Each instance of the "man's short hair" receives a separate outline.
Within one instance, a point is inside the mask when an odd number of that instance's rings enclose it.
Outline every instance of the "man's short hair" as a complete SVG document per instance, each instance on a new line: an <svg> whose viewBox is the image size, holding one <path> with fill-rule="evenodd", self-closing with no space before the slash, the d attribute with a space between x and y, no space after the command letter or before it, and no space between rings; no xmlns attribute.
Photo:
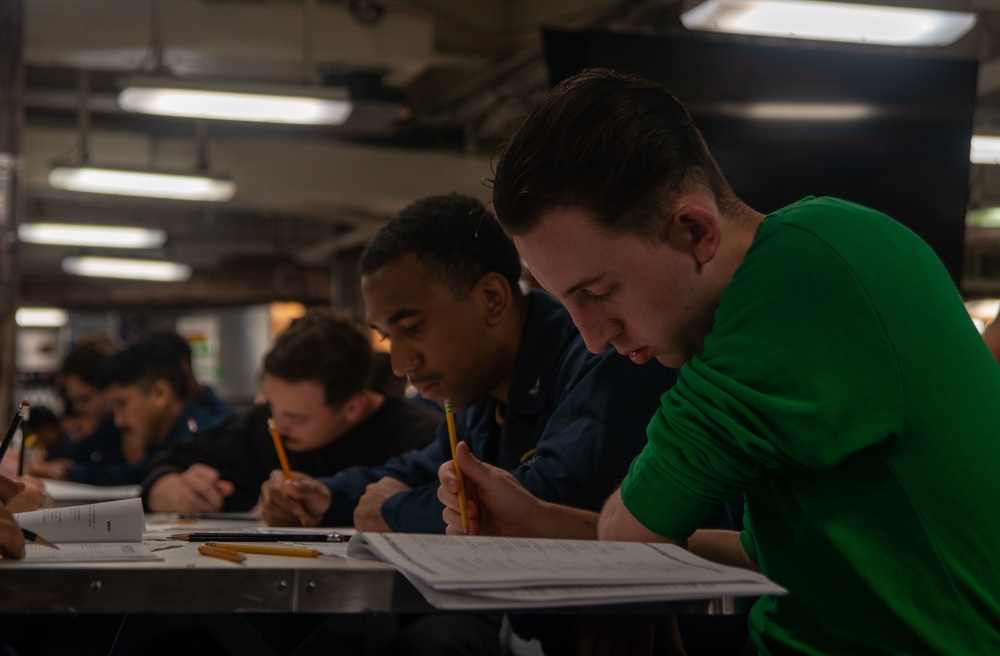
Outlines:
<svg viewBox="0 0 1000 656"><path fill-rule="evenodd" d="M266 374L291 382L316 381L324 385L326 405L334 407L367 389L372 363L372 351L369 329L352 314L330 308L314 307L292 322L276 339L272 347L264 357L263 369Z"/></svg>
<svg viewBox="0 0 1000 656"><path fill-rule="evenodd" d="M143 341L154 341L175 352L181 360L192 360L192 350L188 341L174 329L168 328L158 328L147 333L142 337Z"/></svg>
<svg viewBox="0 0 1000 656"><path fill-rule="evenodd" d="M68 376L73 376L93 387L99 387L98 380L101 368L105 361L120 351L120 346L110 335L98 333L79 336L73 346L61 363L59 371L59 378L64 381Z"/></svg>
<svg viewBox="0 0 1000 656"><path fill-rule="evenodd" d="M362 275L368 275L406 255L413 254L433 272L441 277L459 299L466 297L478 281L488 273L495 272L503 276L517 294L521 269L519 256L513 244L496 222L494 215L479 200L469 196L453 194L432 196L415 201L390 219L377 233L362 254L360 268Z"/></svg>
<svg viewBox="0 0 1000 656"><path fill-rule="evenodd" d="M98 387L104 390L115 384L125 387L135 386L147 392L157 380L163 380L169 384L175 395L180 399L186 398L186 378L179 357L175 352L159 343L152 341L141 341L128 346L123 350L110 358L102 365L98 379Z"/></svg>
<svg viewBox="0 0 1000 656"><path fill-rule="evenodd" d="M492 200L500 223L510 235L530 233L545 214L560 208L579 208L599 224L617 233L632 233L654 242L665 239L665 223L680 194L699 188L712 193L724 214L739 204L687 110L662 86L641 78L604 69L589 69L558 84L543 100L503 149L496 165Z"/></svg>

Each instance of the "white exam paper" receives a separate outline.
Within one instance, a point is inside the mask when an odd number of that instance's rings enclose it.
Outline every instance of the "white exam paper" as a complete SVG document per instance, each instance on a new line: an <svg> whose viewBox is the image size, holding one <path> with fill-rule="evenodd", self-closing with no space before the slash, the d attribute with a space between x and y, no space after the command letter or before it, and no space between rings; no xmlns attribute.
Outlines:
<svg viewBox="0 0 1000 656"><path fill-rule="evenodd" d="M726 566L706 561L675 545L649 543L437 535L389 533L358 533L350 541L348 557L363 557L366 551L403 571L410 573L437 590L486 588L491 589L552 585L584 585L657 584L767 581L763 575L743 569Z"/></svg>
<svg viewBox="0 0 1000 656"><path fill-rule="evenodd" d="M14 514L15 519L21 527L33 531L52 543L71 542L131 542L136 543L141 542L145 523L141 500L136 498L92 504L51 508Z"/></svg>

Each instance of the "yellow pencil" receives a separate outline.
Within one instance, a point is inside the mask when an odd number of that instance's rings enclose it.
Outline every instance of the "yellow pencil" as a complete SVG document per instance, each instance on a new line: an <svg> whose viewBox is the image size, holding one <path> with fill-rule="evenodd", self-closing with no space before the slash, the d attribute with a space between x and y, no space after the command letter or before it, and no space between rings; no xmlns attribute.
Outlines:
<svg viewBox="0 0 1000 656"><path fill-rule="evenodd" d="M240 544L224 542L208 542L205 546L228 551L235 552L268 555L305 557L317 557L321 555L320 551L310 548L290 546L278 546L251 544Z"/></svg>
<svg viewBox="0 0 1000 656"><path fill-rule="evenodd" d="M280 436L277 430L273 419L269 418L267 422L269 431L273 441L285 479L291 482L292 478L292 474Z"/></svg>
<svg viewBox="0 0 1000 656"><path fill-rule="evenodd" d="M467 500L464 488L464 482L462 473L457 462L457 433L452 405L449 400L445 400L445 406L446 418L449 434L452 458L454 467L459 484L459 491L458 493L462 525L464 530L468 535L469 529L469 520L467 504Z"/></svg>
<svg viewBox="0 0 1000 656"><path fill-rule="evenodd" d="M198 547L199 554L231 561L236 563L241 564L246 560L246 556L241 553L220 549L209 544L205 544Z"/></svg>

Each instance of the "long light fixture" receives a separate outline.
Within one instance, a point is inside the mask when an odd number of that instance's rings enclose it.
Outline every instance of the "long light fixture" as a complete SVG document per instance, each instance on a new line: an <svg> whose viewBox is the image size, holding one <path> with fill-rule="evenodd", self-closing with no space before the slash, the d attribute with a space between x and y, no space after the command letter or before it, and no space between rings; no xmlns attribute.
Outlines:
<svg viewBox="0 0 1000 656"><path fill-rule="evenodd" d="M708 0L687 10L681 16L682 23L689 29L778 37L900 46L937 46L951 44L971 30L977 20L974 13L851 3L829 2L821 0Z"/></svg>
<svg viewBox="0 0 1000 656"><path fill-rule="evenodd" d="M61 327L68 324L68 316L66 311L58 308L42 307L23 307L16 310L15 317L16 324L21 327Z"/></svg>
<svg viewBox="0 0 1000 656"><path fill-rule="evenodd" d="M25 223L18 226L19 241L38 244L137 249L159 248L166 242L167 234L162 230L142 228L54 223Z"/></svg>
<svg viewBox="0 0 1000 656"><path fill-rule="evenodd" d="M190 266L169 261L95 257L88 256L78 257L65 257L62 262L63 271L70 274L85 276L158 281L183 281L190 278L192 271Z"/></svg>
<svg viewBox="0 0 1000 656"><path fill-rule="evenodd" d="M180 117L289 124L320 125L341 125L347 120L353 109L347 90L305 86L261 85L237 87L230 84L213 85L209 83L193 82L148 77L130 79L118 97L118 103L124 110L140 113Z"/></svg>
<svg viewBox="0 0 1000 656"><path fill-rule="evenodd" d="M727 115L756 120L763 120L832 122L864 120L875 116L877 112L873 106L862 103L796 103L774 102L754 102L741 104L735 103L721 103L716 106L716 111Z"/></svg>
<svg viewBox="0 0 1000 656"><path fill-rule="evenodd" d="M994 136L973 135L971 143L970 158L971 163L984 164L1000 164L1000 137Z"/></svg>
<svg viewBox="0 0 1000 656"><path fill-rule="evenodd" d="M200 175L164 173L116 168L107 168L83 164L79 165L58 165L51 170L48 180L52 187L71 191L198 201L221 202L230 200L236 192L236 184L230 180Z"/></svg>

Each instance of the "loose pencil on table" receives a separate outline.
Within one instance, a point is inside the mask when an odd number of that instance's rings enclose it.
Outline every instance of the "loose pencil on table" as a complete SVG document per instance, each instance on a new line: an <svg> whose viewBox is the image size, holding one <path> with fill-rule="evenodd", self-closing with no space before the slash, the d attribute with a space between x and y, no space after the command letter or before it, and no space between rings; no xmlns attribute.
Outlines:
<svg viewBox="0 0 1000 656"><path fill-rule="evenodd" d="M246 560L246 556L242 553L221 549L207 544L198 546L198 554L222 559L241 564Z"/></svg>
<svg viewBox="0 0 1000 656"><path fill-rule="evenodd" d="M253 544L242 544L219 542L207 542L205 546L211 547L222 550L234 552L264 555L304 557L317 557L321 555L320 551L306 547Z"/></svg>

